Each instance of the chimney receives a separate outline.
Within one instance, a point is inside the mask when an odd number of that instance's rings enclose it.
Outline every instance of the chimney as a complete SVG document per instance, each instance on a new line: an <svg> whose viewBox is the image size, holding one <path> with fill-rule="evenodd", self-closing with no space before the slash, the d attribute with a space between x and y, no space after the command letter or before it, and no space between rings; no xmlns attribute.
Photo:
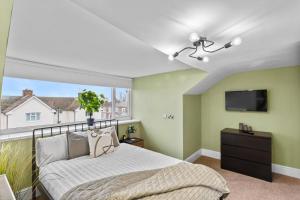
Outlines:
<svg viewBox="0 0 300 200"><path fill-rule="evenodd" d="M33 96L33 91L28 89L24 89L26 90L23 90L23 96Z"/></svg>

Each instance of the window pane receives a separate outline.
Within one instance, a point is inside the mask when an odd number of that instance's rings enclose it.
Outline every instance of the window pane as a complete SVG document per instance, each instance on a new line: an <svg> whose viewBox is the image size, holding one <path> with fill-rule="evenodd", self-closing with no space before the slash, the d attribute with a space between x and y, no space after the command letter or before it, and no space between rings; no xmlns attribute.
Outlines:
<svg viewBox="0 0 300 200"><path fill-rule="evenodd" d="M111 99L108 99L100 110L101 114L101 119L110 119L114 118L112 116L112 103Z"/></svg>
<svg viewBox="0 0 300 200"><path fill-rule="evenodd" d="M116 88L115 91L115 116L116 118L127 117L129 116L129 109L130 89L126 88Z"/></svg>
<svg viewBox="0 0 300 200"><path fill-rule="evenodd" d="M30 113L26 113L26 121L30 121Z"/></svg>
<svg viewBox="0 0 300 200"><path fill-rule="evenodd" d="M36 116L35 117L35 113L31 113L31 117L30 120L33 121L34 121Z"/></svg>

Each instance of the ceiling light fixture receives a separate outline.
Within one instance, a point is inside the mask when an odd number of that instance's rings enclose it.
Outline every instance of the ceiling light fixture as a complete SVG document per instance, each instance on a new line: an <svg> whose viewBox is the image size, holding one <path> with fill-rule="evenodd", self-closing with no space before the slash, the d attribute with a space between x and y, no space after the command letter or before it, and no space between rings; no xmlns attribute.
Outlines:
<svg viewBox="0 0 300 200"><path fill-rule="evenodd" d="M189 39L191 42L195 42L199 40L200 39L197 33L193 32L195 33L191 33Z"/></svg>
<svg viewBox="0 0 300 200"><path fill-rule="evenodd" d="M171 62L172 61L174 60L174 56L173 55L169 55L168 58Z"/></svg>
<svg viewBox="0 0 300 200"><path fill-rule="evenodd" d="M241 44L242 41L240 37L238 37L234 39L231 43L233 46L237 46Z"/></svg>
<svg viewBox="0 0 300 200"><path fill-rule="evenodd" d="M196 56L195 55L197 52L199 47L202 47L203 52L212 53L216 52L225 48L228 48L232 46L237 46L241 44L242 43L242 39L239 37L234 38L232 41L227 43L223 46L219 48L213 50L209 50L206 48L210 47L216 43L210 40L209 40L205 37L200 36L196 33L191 33L189 37L189 40L193 43L193 47L186 47L177 52L176 52L173 54L169 55L168 59L172 61L176 57L182 52L186 50L193 50L193 51L190 55L189 53L189 57L194 58L200 61L207 62L209 62L209 57L205 56L204 57Z"/></svg>

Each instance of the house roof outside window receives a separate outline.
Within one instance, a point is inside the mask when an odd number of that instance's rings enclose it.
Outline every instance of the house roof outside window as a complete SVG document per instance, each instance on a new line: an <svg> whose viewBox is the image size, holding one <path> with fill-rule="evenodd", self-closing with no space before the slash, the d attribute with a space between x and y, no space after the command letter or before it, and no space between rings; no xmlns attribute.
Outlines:
<svg viewBox="0 0 300 200"><path fill-rule="evenodd" d="M59 109L63 111L74 111L79 108L80 108L80 105L76 97L42 97L36 96L34 95L32 90L25 89L27 90L23 90L23 96L3 96L1 99L1 112L5 114L21 105L34 96L40 100L51 108L55 110ZM117 107L124 107L123 102L117 102ZM103 107L109 107L111 106L111 102L106 102Z"/></svg>

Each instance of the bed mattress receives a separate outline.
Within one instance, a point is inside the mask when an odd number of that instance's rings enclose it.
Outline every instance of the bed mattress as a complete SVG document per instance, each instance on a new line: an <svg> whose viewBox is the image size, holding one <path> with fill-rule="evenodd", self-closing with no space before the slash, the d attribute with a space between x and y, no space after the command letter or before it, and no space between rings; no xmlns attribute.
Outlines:
<svg viewBox="0 0 300 200"><path fill-rule="evenodd" d="M122 143L113 153L107 154L96 158L92 158L89 156L85 156L69 160L56 161L45 166L40 169L40 180L49 193L55 200L59 200L62 196L65 193L74 187L87 182L113 176L132 172L155 169L161 168L177 164L182 161L165 155L142 148L127 144Z"/></svg>

